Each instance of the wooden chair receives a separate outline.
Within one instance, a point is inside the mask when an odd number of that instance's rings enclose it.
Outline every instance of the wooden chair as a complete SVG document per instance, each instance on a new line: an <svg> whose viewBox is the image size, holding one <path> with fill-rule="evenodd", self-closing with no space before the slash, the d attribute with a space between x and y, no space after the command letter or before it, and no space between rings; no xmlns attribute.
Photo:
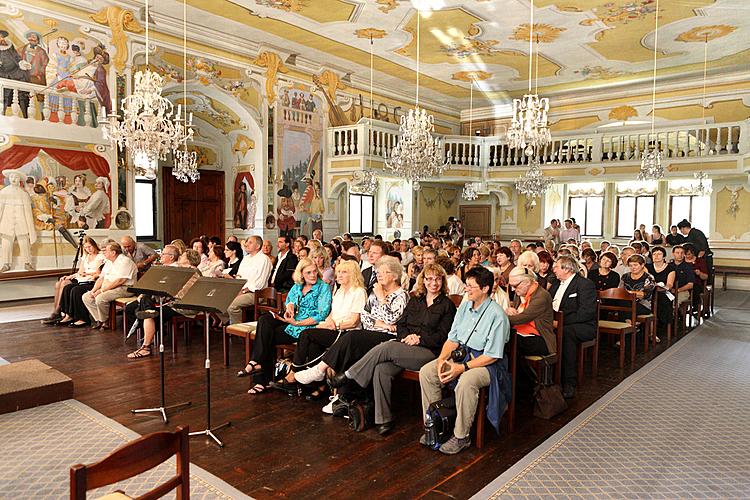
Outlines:
<svg viewBox="0 0 750 500"><path fill-rule="evenodd" d="M463 295L459 294L451 294L449 297L453 302L456 307L459 307L463 299Z"/></svg>
<svg viewBox="0 0 750 500"><path fill-rule="evenodd" d="M86 499L87 491L122 481L142 473L159 465L176 454L176 474L167 481L139 497L139 499L156 499L175 489L177 500L189 500L190 493L189 478L189 427L177 427L176 432L157 432L139 438L120 447L98 462L88 465L78 464L70 468L70 500Z"/></svg>
<svg viewBox="0 0 750 500"><path fill-rule="evenodd" d="M116 329L116 316L118 311L122 310L124 315L124 310L126 305L132 301L136 300L136 297L131 296L129 297L123 297L112 300L109 304L109 310L108 327L111 331ZM123 329L124 339L127 334L126 328L127 328L126 322L123 318Z"/></svg>
<svg viewBox="0 0 750 500"><path fill-rule="evenodd" d="M260 315L265 312L279 312L283 303L281 299L282 295L277 292L274 287L268 287L255 292L254 301L254 321L231 325L224 326L222 330L224 357L225 366L229 365L229 348L230 336L237 336L243 339L245 350L245 364L249 363L251 350L251 342L254 337L255 330L255 326Z"/></svg>
<svg viewBox="0 0 750 500"><path fill-rule="evenodd" d="M591 340L577 343L577 379L580 384L584 377L584 366L586 353L588 349L592 349L592 376L596 377L598 373L598 334Z"/></svg>
<svg viewBox="0 0 750 500"><path fill-rule="evenodd" d="M624 312L629 313L631 324L624 321L598 320L597 339L603 334L607 334L613 336L619 336L620 347L619 362L619 367L624 368L625 346L627 336L631 335L631 364L635 359L635 347L637 327L636 302L637 300L635 296L623 289L617 288L602 290L598 292L597 317L601 317L600 311ZM619 305L619 301L628 302L627 306ZM618 301L616 304L610 301Z"/></svg>
<svg viewBox="0 0 750 500"><path fill-rule="evenodd" d="M644 337L643 344L644 353L648 352L649 348L649 339L654 347L656 343L655 343L657 328L658 291L658 287L655 287L652 293L652 309L651 313L643 315L636 315L637 324L644 325Z"/></svg>
<svg viewBox="0 0 750 500"><path fill-rule="evenodd" d="M682 303L681 305L677 303L677 293L675 290L675 300L674 317L673 321L675 338L678 336L680 327L681 326L683 334L687 333L688 323L692 329L693 290L691 289L688 293L688 300Z"/></svg>
<svg viewBox="0 0 750 500"><path fill-rule="evenodd" d="M538 380L542 379L542 370L548 365L554 365L555 369L554 381L557 385L561 383L561 358L559 354L562 350L562 342L564 323L563 314L560 312L554 312L554 316L553 327L555 328L557 351L544 356L525 356L524 359L535 372Z"/></svg>

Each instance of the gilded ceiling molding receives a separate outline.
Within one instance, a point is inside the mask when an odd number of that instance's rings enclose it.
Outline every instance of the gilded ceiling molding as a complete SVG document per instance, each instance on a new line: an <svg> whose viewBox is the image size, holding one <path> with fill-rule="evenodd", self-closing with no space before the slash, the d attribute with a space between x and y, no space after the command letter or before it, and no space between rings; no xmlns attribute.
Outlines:
<svg viewBox="0 0 750 500"><path fill-rule="evenodd" d="M699 26L678 35L675 39L676 41L687 42L704 42L709 41L729 35L737 29L736 27L727 25L712 25L708 26Z"/></svg>
<svg viewBox="0 0 750 500"><path fill-rule="evenodd" d="M233 154L238 152L245 156L250 149L255 149L255 141L246 136L242 134L238 134L232 148Z"/></svg>
<svg viewBox="0 0 750 500"><path fill-rule="evenodd" d="M257 5L268 7L287 12L300 12L303 8L307 6L308 0L254 0Z"/></svg>
<svg viewBox="0 0 750 500"><path fill-rule="evenodd" d="M277 73L288 73L289 71L277 54L263 50L257 57L252 64L266 69L265 75L266 77L265 88L269 104L272 105L275 101L277 96L274 88L277 82Z"/></svg>
<svg viewBox="0 0 750 500"><path fill-rule="evenodd" d="M385 30L380 29L370 27L372 28L364 28L358 29L354 32L358 38L367 39L373 38L374 39L381 39L385 37L387 33Z"/></svg>
<svg viewBox="0 0 750 500"><path fill-rule="evenodd" d="M538 41L541 43L550 43L556 40L562 32L566 31L566 28L553 26L548 24L540 23L534 23L533 28L530 29L529 23L525 23L515 28L509 39L521 41L530 41L530 37L534 41Z"/></svg>
<svg viewBox="0 0 750 500"><path fill-rule="evenodd" d="M629 118L638 116L636 109L632 107L627 105L623 105L612 109L607 117L612 120L625 121Z"/></svg>
<svg viewBox="0 0 750 500"><path fill-rule="evenodd" d="M478 70L476 71L463 71L457 72L452 74L452 79L458 81L463 81L467 82L476 81L481 81L486 80L492 77L494 74L479 70Z"/></svg>
<svg viewBox="0 0 750 500"><path fill-rule="evenodd" d="M116 53L113 58L112 61L117 73L121 74L125 68L128 57L127 36L125 32L129 31L133 33L141 33L145 31L135 18L132 11L123 9L117 6L110 6L102 9L98 12L89 16L95 23L108 26L112 32L111 42L116 49Z"/></svg>

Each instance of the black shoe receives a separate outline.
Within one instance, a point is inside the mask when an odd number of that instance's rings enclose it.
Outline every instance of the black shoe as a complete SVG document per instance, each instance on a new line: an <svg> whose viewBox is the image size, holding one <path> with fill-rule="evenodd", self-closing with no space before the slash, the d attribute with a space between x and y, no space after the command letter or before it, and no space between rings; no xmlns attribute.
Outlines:
<svg viewBox="0 0 750 500"><path fill-rule="evenodd" d="M44 319L41 321L43 325L52 325L56 324L62 319L62 315L60 314L53 314L48 317Z"/></svg>
<svg viewBox="0 0 750 500"><path fill-rule="evenodd" d="M154 318L158 317L159 313L158 311L151 309L147 309L149 310L142 310L136 311L135 316L136 314L136 318L141 320Z"/></svg>
<svg viewBox="0 0 750 500"><path fill-rule="evenodd" d="M350 379L346 376L345 372L340 372L333 376L329 381L330 386L333 388L338 388L342 387L348 383Z"/></svg>
<svg viewBox="0 0 750 500"><path fill-rule="evenodd" d="M290 396L295 396L299 394L299 385L295 382L290 383L285 380L282 380L277 382L272 382L268 385L272 388L284 392Z"/></svg>
<svg viewBox="0 0 750 500"><path fill-rule="evenodd" d="M574 397L576 392L576 386L572 385L567 385L566 383L563 388L563 397L566 399L570 399Z"/></svg>
<svg viewBox="0 0 750 500"><path fill-rule="evenodd" d="M375 428L376 431L379 435L384 436L388 434L392 431L394 427L394 423L392 422L387 422L385 423L376 425Z"/></svg>

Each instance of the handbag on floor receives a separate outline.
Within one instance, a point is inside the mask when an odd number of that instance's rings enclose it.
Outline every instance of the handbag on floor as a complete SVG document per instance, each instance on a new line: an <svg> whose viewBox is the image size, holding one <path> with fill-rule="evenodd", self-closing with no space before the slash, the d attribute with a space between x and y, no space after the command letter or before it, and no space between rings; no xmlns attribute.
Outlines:
<svg viewBox="0 0 750 500"><path fill-rule="evenodd" d="M366 398L361 400L355 400L349 403L348 404L348 409L349 427L357 432L361 432L373 426L375 419L375 408L374 401L370 398Z"/></svg>
<svg viewBox="0 0 750 500"><path fill-rule="evenodd" d="M431 403L428 408L425 416L424 429L427 446L435 450L439 449L441 444L447 441L453 435L453 431L457 415L455 400L455 396L451 396L435 402Z"/></svg>
<svg viewBox="0 0 750 500"><path fill-rule="evenodd" d="M550 367L545 358L545 365L543 373L543 379L538 382L534 390L534 416L546 419L550 419L566 410L568 406L563 396L561 388L559 385L551 383L550 376Z"/></svg>

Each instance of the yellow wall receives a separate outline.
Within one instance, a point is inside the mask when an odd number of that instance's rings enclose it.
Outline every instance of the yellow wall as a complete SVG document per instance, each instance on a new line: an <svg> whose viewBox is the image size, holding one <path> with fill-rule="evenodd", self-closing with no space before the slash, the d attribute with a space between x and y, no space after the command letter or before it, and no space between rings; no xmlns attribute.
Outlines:
<svg viewBox="0 0 750 500"><path fill-rule="evenodd" d="M440 226L445 224L450 216L458 217L459 213L459 206L462 186L450 185L433 185L427 184L423 186L421 191L417 193L417 199L419 219L414 221L414 230L421 230L423 225L428 225L431 231L437 230ZM436 199L438 195L438 189L443 189L443 199ZM430 201L436 200L433 205L428 207L425 198ZM450 206L446 206L447 202L442 200L454 200Z"/></svg>

